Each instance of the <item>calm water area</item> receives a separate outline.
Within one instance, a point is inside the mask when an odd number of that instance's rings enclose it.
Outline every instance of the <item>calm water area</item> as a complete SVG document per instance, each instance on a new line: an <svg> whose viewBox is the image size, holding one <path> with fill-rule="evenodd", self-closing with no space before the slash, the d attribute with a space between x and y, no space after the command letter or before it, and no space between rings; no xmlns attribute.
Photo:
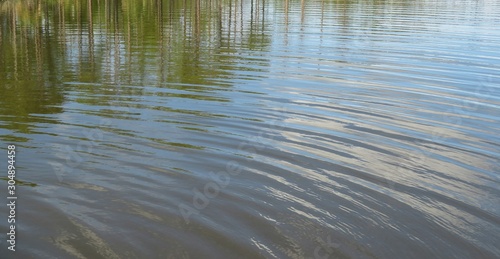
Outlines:
<svg viewBox="0 0 500 259"><path fill-rule="evenodd" d="M15 145L16 193L15 252L8 251L9 207L4 205L0 208L0 258L175 258L420 258L500 258L500 0L90 0L0 0L0 204L8 204L8 145Z"/></svg>

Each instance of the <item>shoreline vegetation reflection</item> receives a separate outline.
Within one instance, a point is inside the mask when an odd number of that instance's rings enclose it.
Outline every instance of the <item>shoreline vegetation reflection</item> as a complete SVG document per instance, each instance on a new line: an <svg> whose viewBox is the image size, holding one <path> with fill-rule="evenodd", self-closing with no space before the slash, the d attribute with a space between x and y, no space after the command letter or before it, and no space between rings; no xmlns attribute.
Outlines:
<svg viewBox="0 0 500 259"><path fill-rule="evenodd" d="M160 87L192 92L188 94L164 93L168 96L222 102L227 102L226 98L209 94L214 91L229 90L235 80L253 80L253 74L267 71L269 64L267 57L256 58L247 54L253 52L265 52L269 47L270 37L262 9L252 6L249 11L238 1L139 1L114 0L106 1L65 1L8 0L0 2L0 71L2 78L0 101L3 105L1 111L4 122L10 123L7 127L27 134L33 130L26 121L34 119L32 114L46 114L61 113L68 92L77 91L83 93L76 101L89 104L108 103L119 100L112 93L137 97L147 94L143 87ZM24 141L17 137L8 141ZM6 115L17 115L10 118Z"/></svg>

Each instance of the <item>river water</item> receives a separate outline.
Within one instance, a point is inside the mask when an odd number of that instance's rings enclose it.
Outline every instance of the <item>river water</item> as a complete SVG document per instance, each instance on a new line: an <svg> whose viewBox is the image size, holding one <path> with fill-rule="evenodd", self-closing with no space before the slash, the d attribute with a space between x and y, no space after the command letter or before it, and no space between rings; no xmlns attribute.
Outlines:
<svg viewBox="0 0 500 259"><path fill-rule="evenodd" d="M9 251L5 234L0 242L1 258L494 258L500 257L500 122L500 1L488 0L345 1L323 0L142 0L84 0L0 0L0 145L2 149L0 192L7 203L7 145L16 145L16 252ZM0 209L0 232L9 231L8 206Z"/></svg>

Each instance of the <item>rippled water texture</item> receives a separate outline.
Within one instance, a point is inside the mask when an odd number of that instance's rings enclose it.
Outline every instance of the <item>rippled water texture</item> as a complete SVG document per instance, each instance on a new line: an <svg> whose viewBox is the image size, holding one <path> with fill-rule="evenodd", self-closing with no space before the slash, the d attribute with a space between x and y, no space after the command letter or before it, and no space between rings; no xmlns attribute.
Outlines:
<svg viewBox="0 0 500 259"><path fill-rule="evenodd" d="M0 135L1 199L7 203L7 144L16 144L17 186L16 253L8 251L5 235L1 238L1 258L403 258L500 258L500 227L500 2L492 0L377 1L289 0L120 0L0 0ZM0 211L1 233L8 232L6 205Z"/></svg>

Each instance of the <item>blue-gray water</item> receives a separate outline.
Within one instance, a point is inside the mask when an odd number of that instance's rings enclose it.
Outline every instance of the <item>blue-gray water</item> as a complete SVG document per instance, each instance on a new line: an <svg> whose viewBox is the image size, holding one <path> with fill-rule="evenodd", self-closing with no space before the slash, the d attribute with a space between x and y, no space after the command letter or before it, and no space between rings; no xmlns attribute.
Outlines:
<svg viewBox="0 0 500 259"><path fill-rule="evenodd" d="M16 144L17 191L16 224L16 253L9 252L5 234L0 241L0 258L440 258L500 258L500 240L500 2L492 0L341 1L251 0L176 1L146 0L70 1L0 0L0 174L0 199L7 202L7 145ZM0 232L8 232L7 207L0 209Z"/></svg>

